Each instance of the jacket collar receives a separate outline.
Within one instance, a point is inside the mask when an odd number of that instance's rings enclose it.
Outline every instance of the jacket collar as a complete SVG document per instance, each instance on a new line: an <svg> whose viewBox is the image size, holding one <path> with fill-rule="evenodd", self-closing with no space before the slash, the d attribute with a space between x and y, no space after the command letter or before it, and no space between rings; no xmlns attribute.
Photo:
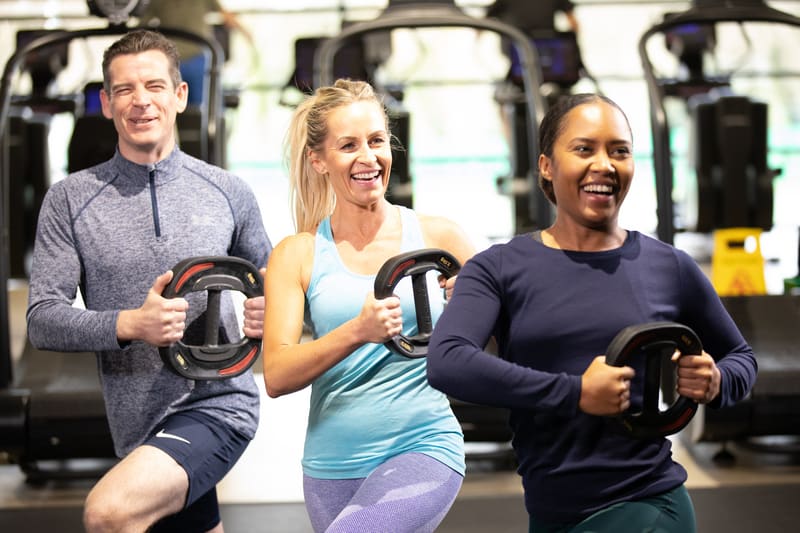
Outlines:
<svg viewBox="0 0 800 533"><path fill-rule="evenodd" d="M112 165L116 175L123 176L131 182L143 184L148 182L153 171L153 176L157 185L175 179L178 175L177 169L181 167L185 158L185 154L176 146L168 156L160 161L143 165L130 161L120 154L119 150L117 149L112 159Z"/></svg>

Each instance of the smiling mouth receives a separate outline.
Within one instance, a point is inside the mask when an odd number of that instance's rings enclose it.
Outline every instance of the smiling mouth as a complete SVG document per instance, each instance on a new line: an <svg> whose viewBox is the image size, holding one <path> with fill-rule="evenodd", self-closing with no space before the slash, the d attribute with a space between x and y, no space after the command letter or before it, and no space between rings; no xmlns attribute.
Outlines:
<svg viewBox="0 0 800 533"><path fill-rule="evenodd" d="M147 124L155 120L155 118L141 118L137 119L130 119L131 122L136 125L140 125Z"/></svg>
<svg viewBox="0 0 800 533"><path fill-rule="evenodd" d="M602 184L590 184L582 187L582 190L587 193L605 195L612 195L614 191L614 187L610 185Z"/></svg>
<svg viewBox="0 0 800 533"><path fill-rule="evenodd" d="M351 179L359 181L371 181L377 179L380 175L380 170L376 170L374 171L357 173L351 175Z"/></svg>

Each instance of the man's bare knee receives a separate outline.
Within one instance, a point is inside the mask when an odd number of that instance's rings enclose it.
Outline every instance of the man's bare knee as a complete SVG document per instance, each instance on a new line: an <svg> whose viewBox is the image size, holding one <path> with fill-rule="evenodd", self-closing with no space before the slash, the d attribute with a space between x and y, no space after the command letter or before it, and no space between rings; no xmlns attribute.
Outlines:
<svg viewBox="0 0 800 533"><path fill-rule="evenodd" d="M98 533L112 531L122 531L126 525L126 518L120 510L121 505L116 505L106 497L94 490L88 494L84 507L83 518L85 530L89 533Z"/></svg>
<svg viewBox="0 0 800 533"><path fill-rule="evenodd" d="M136 449L104 475L91 490L84 505L84 524L86 531L90 533L111 531L120 532L139 532L144 531L162 517L180 510L185 499L188 482L185 471L169 456L160 450L149 446L144 446Z"/></svg>

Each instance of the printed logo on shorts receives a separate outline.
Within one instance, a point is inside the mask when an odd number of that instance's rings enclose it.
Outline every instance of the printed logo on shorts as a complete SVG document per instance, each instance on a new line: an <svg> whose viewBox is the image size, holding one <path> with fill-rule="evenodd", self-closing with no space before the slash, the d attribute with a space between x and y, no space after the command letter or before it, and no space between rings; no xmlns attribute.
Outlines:
<svg viewBox="0 0 800 533"><path fill-rule="evenodd" d="M154 437L161 438L167 438L177 440L185 443L191 445L190 441L182 437L168 433L166 433L164 429L161 429Z"/></svg>

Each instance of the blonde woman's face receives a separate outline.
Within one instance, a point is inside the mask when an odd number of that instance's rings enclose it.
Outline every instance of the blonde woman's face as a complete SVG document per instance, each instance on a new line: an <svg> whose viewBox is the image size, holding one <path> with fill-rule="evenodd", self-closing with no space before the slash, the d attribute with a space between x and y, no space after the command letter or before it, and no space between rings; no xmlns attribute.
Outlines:
<svg viewBox="0 0 800 533"><path fill-rule="evenodd" d="M372 102L356 102L335 109L331 112L328 122L328 135L321 150L311 154L311 162L317 172L327 176L336 194L337 203L347 201L366 206L382 199L386 190L391 169L392 157L389 135L387 131L383 110L379 104Z"/></svg>

